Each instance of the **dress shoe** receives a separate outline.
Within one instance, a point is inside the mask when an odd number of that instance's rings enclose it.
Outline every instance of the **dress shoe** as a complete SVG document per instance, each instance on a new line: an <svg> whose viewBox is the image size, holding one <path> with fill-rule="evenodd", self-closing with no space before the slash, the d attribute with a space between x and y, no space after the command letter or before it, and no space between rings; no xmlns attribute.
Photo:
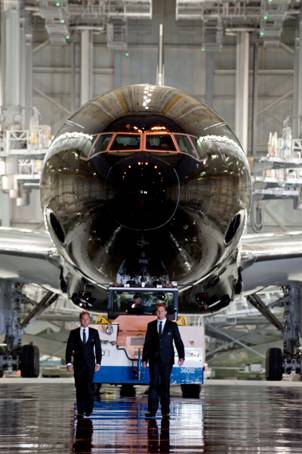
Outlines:
<svg viewBox="0 0 302 454"><path fill-rule="evenodd" d="M155 418L155 413L153 412L146 412L145 415L146 418Z"/></svg>

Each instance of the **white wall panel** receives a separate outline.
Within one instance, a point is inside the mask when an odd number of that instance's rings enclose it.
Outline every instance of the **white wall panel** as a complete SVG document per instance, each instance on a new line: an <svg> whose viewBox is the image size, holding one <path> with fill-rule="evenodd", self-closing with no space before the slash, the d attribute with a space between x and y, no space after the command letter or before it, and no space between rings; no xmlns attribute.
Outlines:
<svg viewBox="0 0 302 454"><path fill-rule="evenodd" d="M22 225L28 225L29 227L33 227L33 224L40 224L43 222L43 218L41 209L40 196L40 192L37 190L32 190L30 198L30 206L19 207L17 208L13 202L12 207L13 205L12 212L12 225L17 225L22 222Z"/></svg>
<svg viewBox="0 0 302 454"><path fill-rule="evenodd" d="M195 47L193 49L187 48L182 48L172 47L167 49L165 56L165 84L180 88L196 96L204 96L205 90L205 54L199 49Z"/></svg>

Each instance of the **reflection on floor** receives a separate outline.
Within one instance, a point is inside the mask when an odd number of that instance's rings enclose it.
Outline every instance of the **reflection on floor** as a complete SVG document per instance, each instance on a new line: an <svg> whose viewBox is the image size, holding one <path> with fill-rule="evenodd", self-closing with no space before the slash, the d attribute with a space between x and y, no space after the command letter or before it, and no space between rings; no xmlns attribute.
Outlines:
<svg viewBox="0 0 302 454"><path fill-rule="evenodd" d="M138 389L137 398L120 398L118 388L110 387L104 388L91 417L77 420L75 416L74 401L74 388L72 383L30 384L26 383L6 384L0 381L0 454L26 454L47 453L52 454L79 453L83 454L172 453L281 453L302 453L301 440L302 420L300 410L302 398L302 387L234 385L205 385L200 400L182 399L178 389L173 390L170 420L162 420L159 413L155 420L146 420L144 416L147 404L147 398L142 389Z"/></svg>
<svg viewBox="0 0 302 454"><path fill-rule="evenodd" d="M123 453L129 452L134 453L155 453L159 452L164 453L174 452L185 453L200 453L203 446L202 404L201 400L182 401L182 399L173 400L171 407L171 419L162 419L159 411L156 419L145 420L145 415L147 402L145 396L136 398L124 398L116 400L96 402L93 414L89 419L79 420L75 423L76 441L76 452L80 452L78 446L83 442L91 445L91 452ZM84 430L87 436L85 442L83 436Z"/></svg>

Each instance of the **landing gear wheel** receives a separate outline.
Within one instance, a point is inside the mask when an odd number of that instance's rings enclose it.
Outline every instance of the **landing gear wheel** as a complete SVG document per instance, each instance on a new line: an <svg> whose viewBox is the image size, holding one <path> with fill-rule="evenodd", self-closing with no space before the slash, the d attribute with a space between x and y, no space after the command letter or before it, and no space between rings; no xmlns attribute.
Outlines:
<svg viewBox="0 0 302 454"><path fill-rule="evenodd" d="M184 398L198 398L200 397L201 385L195 384L185 384L181 385L182 394Z"/></svg>
<svg viewBox="0 0 302 454"><path fill-rule="evenodd" d="M21 376L24 377L35 377L35 378L39 376L40 369L40 365L39 350L37 346L31 345L24 345L21 350Z"/></svg>
<svg viewBox="0 0 302 454"><path fill-rule="evenodd" d="M133 385L129 384L122 384L120 390L120 396L123 397L135 397L136 393L136 391Z"/></svg>
<svg viewBox="0 0 302 454"><path fill-rule="evenodd" d="M266 357L266 380L279 381L283 380L282 379L282 371L283 373L282 366L283 361L282 354L282 350L279 348L271 348L267 350Z"/></svg>

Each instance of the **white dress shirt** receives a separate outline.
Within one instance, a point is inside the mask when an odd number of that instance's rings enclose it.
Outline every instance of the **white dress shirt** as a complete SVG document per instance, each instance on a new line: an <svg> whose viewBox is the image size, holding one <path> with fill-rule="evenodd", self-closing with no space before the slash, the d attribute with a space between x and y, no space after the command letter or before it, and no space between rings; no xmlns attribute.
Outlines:
<svg viewBox="0 0 302 454"><path fill-rule="evenodd" d="M165 323L167 319L166 318L162 320L157 320L157 331L159 334L159 325L161 321L162 324L162 332L161 330L162 334L164 329Z"/></svg>

